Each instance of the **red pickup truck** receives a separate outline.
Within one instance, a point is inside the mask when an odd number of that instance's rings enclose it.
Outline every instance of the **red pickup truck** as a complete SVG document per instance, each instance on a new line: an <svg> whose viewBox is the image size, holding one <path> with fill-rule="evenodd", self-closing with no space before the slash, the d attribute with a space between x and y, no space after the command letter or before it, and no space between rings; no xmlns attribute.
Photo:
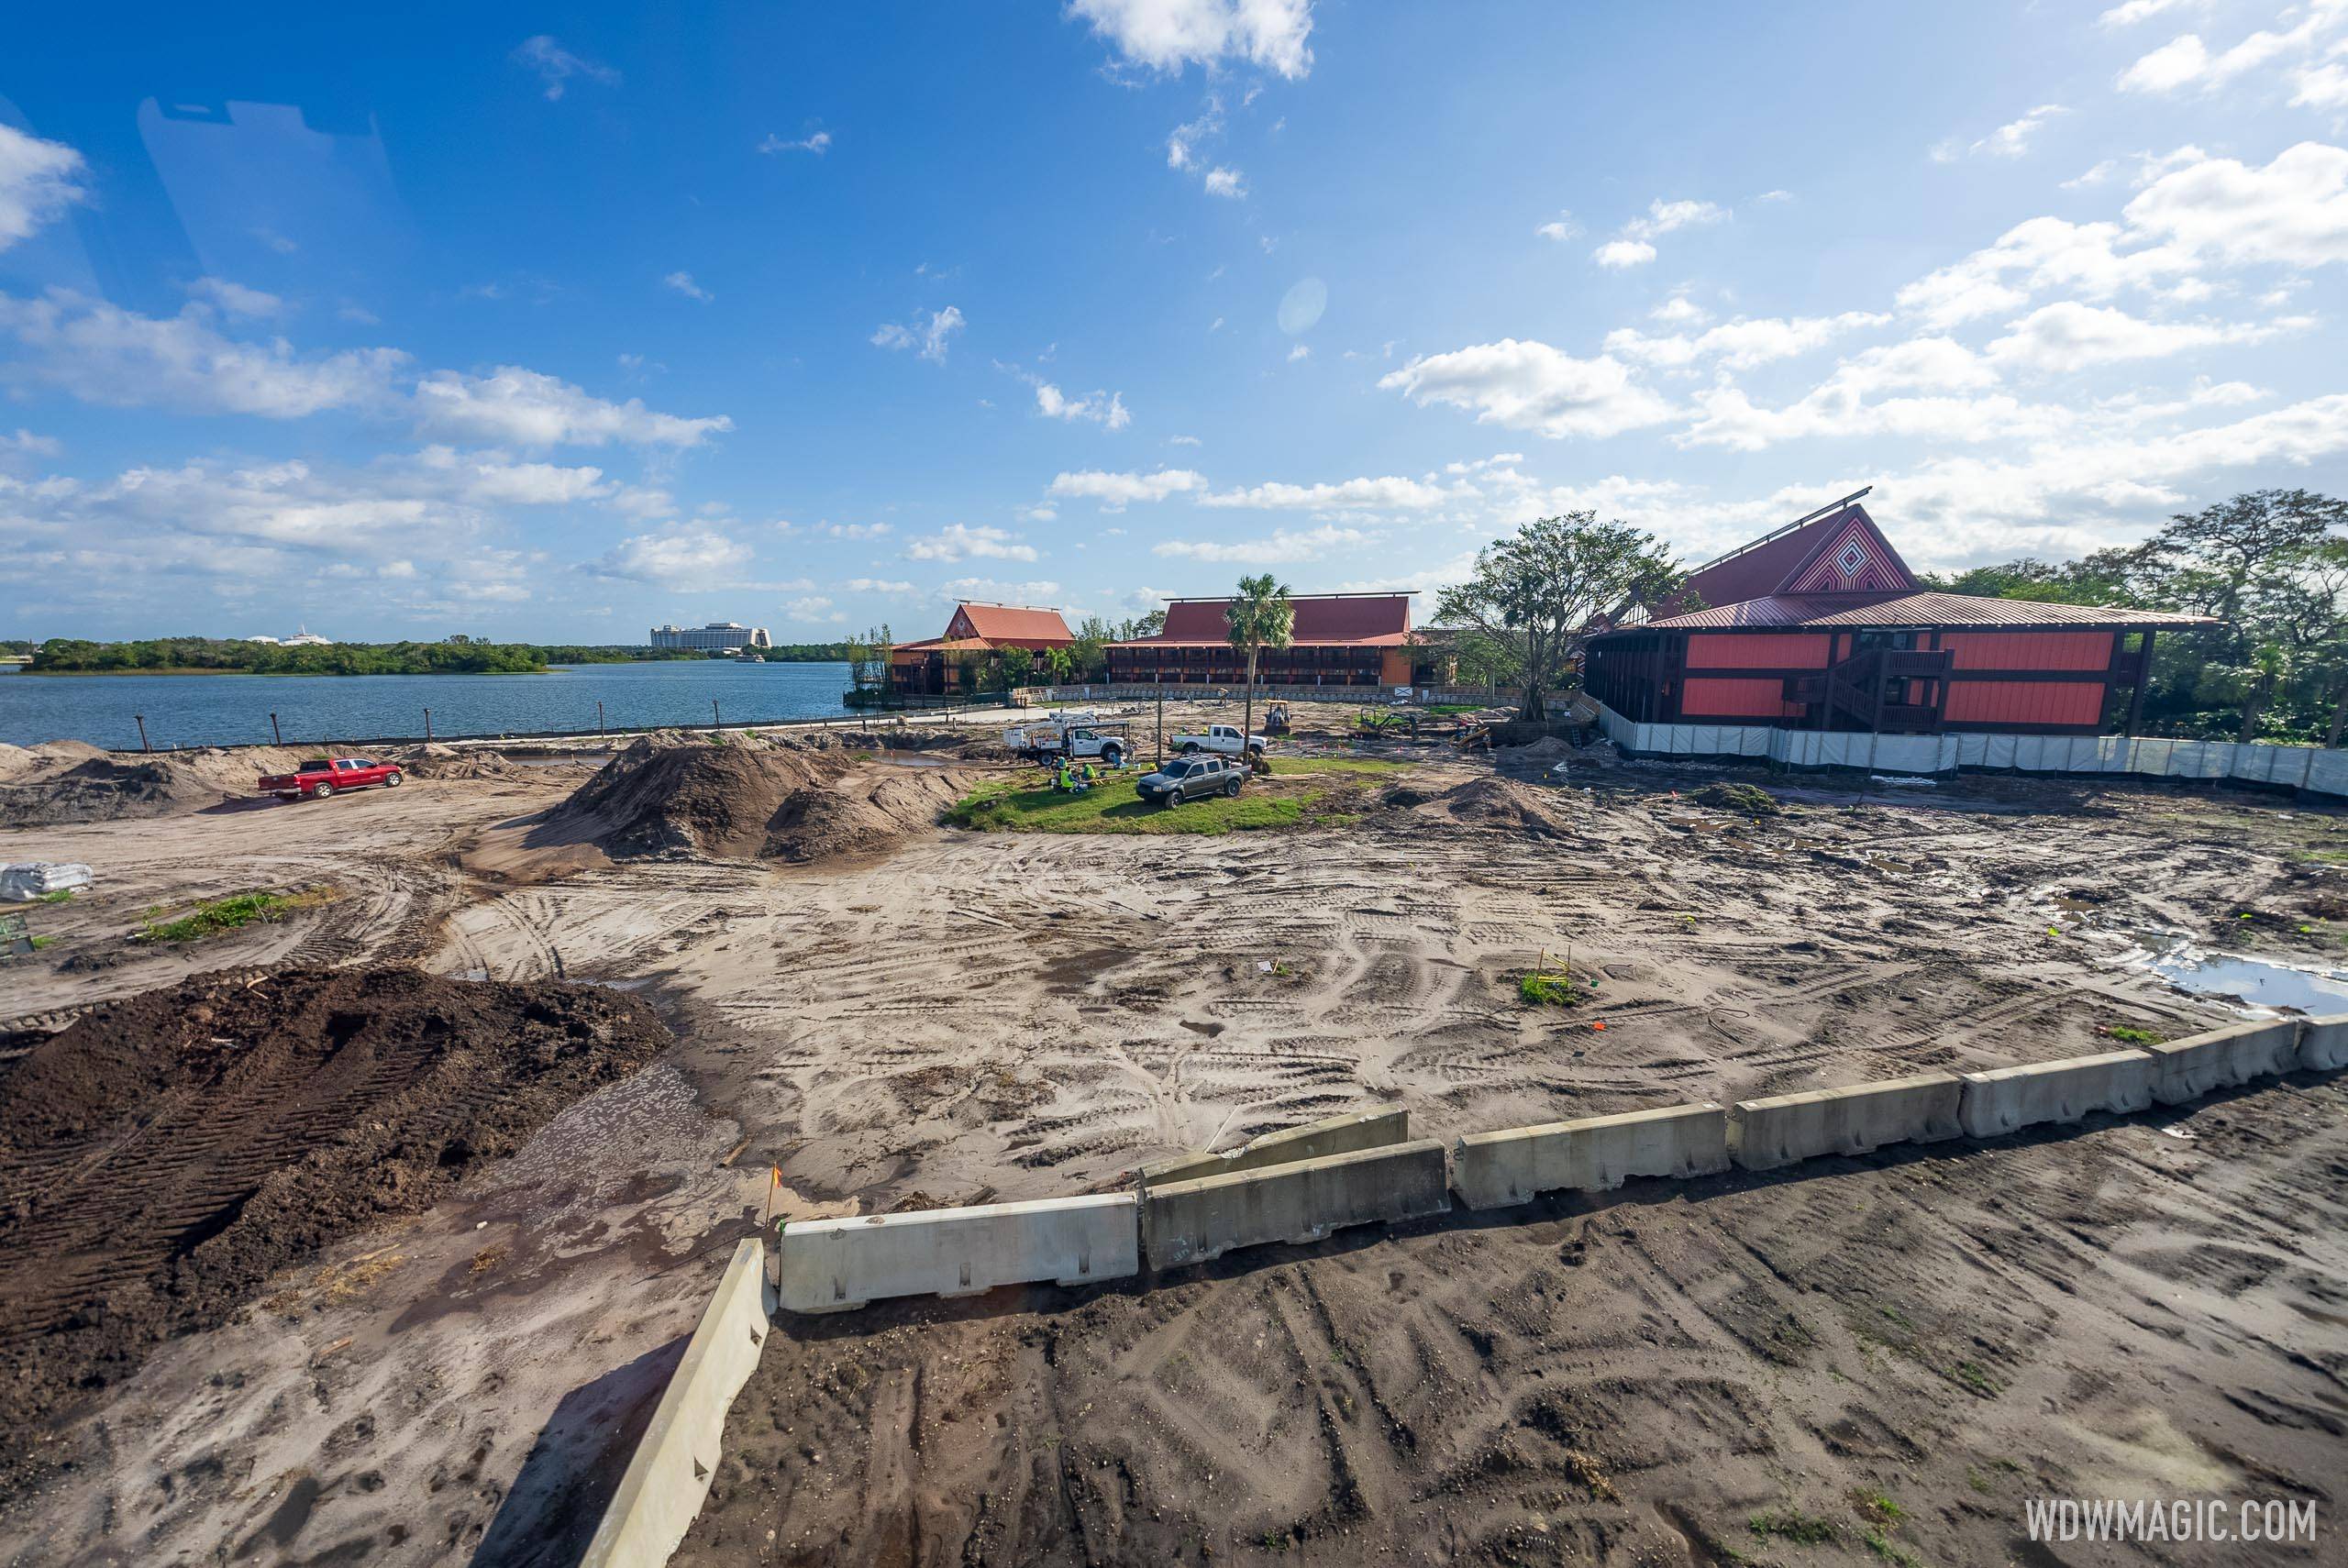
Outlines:
<svg viewBox="0 0 2348 1568"><path fill-rule="evenodd" d="M377 785L395 787L403 783L403 770L398 764L380 763L360 757L312 758L300 763L295 772L260 777L258 790L289 801L305 797L323 800L339 791Z"/></svg>

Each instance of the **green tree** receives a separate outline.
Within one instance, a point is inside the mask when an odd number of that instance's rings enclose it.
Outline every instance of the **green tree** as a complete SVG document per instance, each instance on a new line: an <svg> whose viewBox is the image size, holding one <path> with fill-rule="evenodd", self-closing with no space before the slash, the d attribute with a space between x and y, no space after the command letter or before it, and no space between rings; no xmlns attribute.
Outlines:
<svg viewBox="0 0 2348 1568"><path fill-rule="evenodd" d="M1463 626L1508 652L1517 668L1523 694L1519 712L1528 720L1546 720L1545 689L1572 658L1594 617L1630 602L1660 603L1685 580L1654 536L1620 522L1599 524L1590 511L1538 519L1479 550L1472 576L1441 593L1435 617L1438 623Z"/></svg>
<svg viewBox="0 0 2348 1568"><path fill-rule="evenodd" d="M1036 667L1036 657L1030 649L1018 646L1009 646L1001 651L995 667L995 679L998 689L1006 693L1032 683Z"/></svg>
<svg viewBox="0 0 2348 1568"><path fill-rule="evenodd" d="M1226 611L1230 646L1246 662L1246 694L1242 733L1244 751L1246 737L1252 735L1253 705L1258 659L1263 649L1285 650L1292 642L1294 610L1287 587L1268 573L1254 577L1243 577Z"/></svg>

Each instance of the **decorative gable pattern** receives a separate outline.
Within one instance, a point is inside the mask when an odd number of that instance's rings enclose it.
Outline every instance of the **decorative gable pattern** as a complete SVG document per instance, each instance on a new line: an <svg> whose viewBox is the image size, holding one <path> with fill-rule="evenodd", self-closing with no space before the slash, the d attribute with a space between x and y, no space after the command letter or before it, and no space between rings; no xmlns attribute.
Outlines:
<svg viewBox="0 0 2348 1568"><path fill-rule="evenodd" d="M1855 507L1843 527L1777 591L1781 593L1804 594L1851 592L1902 592L1914 591L1918 584L1862 510Z"/></svg>

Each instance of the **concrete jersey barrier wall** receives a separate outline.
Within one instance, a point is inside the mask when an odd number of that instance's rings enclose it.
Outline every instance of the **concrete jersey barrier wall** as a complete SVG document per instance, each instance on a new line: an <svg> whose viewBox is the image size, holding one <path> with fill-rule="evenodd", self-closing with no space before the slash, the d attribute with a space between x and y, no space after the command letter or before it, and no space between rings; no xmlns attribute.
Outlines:
<svg viewBox="0 0 2348 1568"><path fill-rule="evenodd" d="M1274 1165L1390 1145L1408 1140L1408 1115L1404 1110L1388 1109L1376 1111L1350 1113L1299 1127L1262 1134L1229 1152L1176 1156L1139 1167L1134 1176L1142 1188L1259 1169Z"/></svg>
<svg viewBox="0 0 2348 1568"><path fill-rule="evenodd" d="M1727 1110L1727 1140L1731 1155L1740 1168L1759 1172L1820 1155L1861 1154L1893 1143L1937 1141L1959 1136L1963 1082L1952 1073L1933 1073L1851 1087L1737 1102Z"/></svg>
<svg viewBox="0 0 2348 1568"><path fill-rule="evenodd" d="M875 1299L909 1295L970 1296L1003 1285L1050 1281L1072 1286L1132 1276L1139 1268L1135 1198L1131 1193L796 1222L786 1226L780 1242L781 1305L796 1313L851 1310Z"/></svg>
<svg viewBox="0 0 2348 1568"><path fill-rule="evenodd" d="M1725 1113L1720 1105L1707 1102L1461 1136L1453 1149L1454 1187L1469 1209L1483 1209L1523 1203L1547 1190L1608 1190L1632 1176L1696 1176L1729 1169Z"/></svg>
<svg viewBox="0 0 2348 1568"><path fill-rule="evenodd" d="M2298 1066L2304 1069L2329 1071L2348 1066L2348 1014L2307 1020L2303 1025L2298 1048Z"/></svg>
<svg viewBox="0 0 2348 1568"><path fill-rule="evenodd" d="M1150 1187L1140 1210L1144 1244L1151 1266L1162 1269L1209 1261L1230 1250L1274 1242L1309 1243L1346 1226L1422 1218L1448 1212L1449 1199L1444 1146L1431 1139L1244 1172Z"/></svg>
<svg viewBox="0 0 2348 1568"><path fill-rule="evenodd" d="M2142 1050L2121 1051L1965 1074L1960 1115L1963 1132L1974 1138L1991 1138L2043 1122L2075 1122L2092 1110L2122 1114L2148 1110L2152 1104L2155 1060Z"/></svg>
<svg viewBox="0 0 2348 1568"><path fill-rule="evenodd" d="M2257 1077L2288 1072L2298 1066L2298 1021L2281 1020L2237 1024L2146 1048L2155 1064L2152 1091L2161 1105L2181 1105L2219 1088L2239 1086Z"/></svg>
<svg viewBox="0 0 2348 1568"><path fill-rule="evenodd" d="M765 1298L763 1246L755 1237L740 1242L581 1560L581 1568L662 1568L698 1515L720 1458L723 1431L731 1404L758 1364L770 1324Z"/></svg>

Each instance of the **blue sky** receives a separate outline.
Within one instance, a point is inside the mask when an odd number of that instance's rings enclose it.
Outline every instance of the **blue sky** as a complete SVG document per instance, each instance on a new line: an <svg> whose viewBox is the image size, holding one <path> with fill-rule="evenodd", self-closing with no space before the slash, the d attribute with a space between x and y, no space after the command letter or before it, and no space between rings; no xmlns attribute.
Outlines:
<svg viewBox="0 0 2348 1568"><path fill-rule="evenodd" d="M2348 0L1750 7L1313 4L1312 0L1002 0L1002 4L415 9L395 24L314 6L225 29L163 7L106 22L19 17L0 66L0 635L288 633L637 642L648 623L736 618L813 640L887 620L901 636L935 633L957 595L1124 615L1268 568L1299 591L1439 586L1515 522L1583 506L1654 529L1693 562L1855 488L1919 567L2075 553L2143 537L2168 513L2260 484L2348 485L2342 274L2348 270Z"/></svg>

